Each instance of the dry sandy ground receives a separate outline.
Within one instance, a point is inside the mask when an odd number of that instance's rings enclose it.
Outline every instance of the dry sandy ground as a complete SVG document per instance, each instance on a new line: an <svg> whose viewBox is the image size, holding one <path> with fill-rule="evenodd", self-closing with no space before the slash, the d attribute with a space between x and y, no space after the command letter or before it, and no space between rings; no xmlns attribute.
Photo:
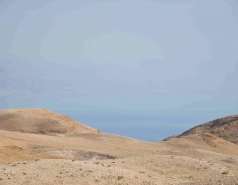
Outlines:
<svg viewBox="0 0 238 185"><path fill-rule="evenodd" d="M220 160L209 159L197 159L189 157L169 155L145 155L138 157L133 157L116 159L81 161L76 161L60 159L45 159L30 161L22 161L0 165L0 184L20 184L24 185L29 184L56 184L54 185L61 184L104 184L132 184L136 185L141 184L190 184L194 182L202 184L238 184L237 168L233 168L232 163L237 163L237 157L220 156Z"/></svg>
<svg viewBox="0 0 238 185"><path fill-rule="evenodd" d="M49 184L53 185L68 184L141 184L207 184L238 184L238 156L225 154L215 151L220 148L213 144L209 145L202 139L198 141L199 136L194 139L189 138L175 139L159 143L152 143L106 134L97 134L98 136L92 134L72 137L63 137L42 135L18 133L4 131L0 131L1 137L0 141L1 145L0 152L0 184L33 184ZM230 151L234 153L238 151L231 143ZM219 144L220 140L217 138L212 141ZM57 155L59 159L54 159ZM37 146L35 150L33 146Z"/></svg>
<svg viewBox="0 0 238 185"><path fill-rule="evenodd" d="M155 143L141 141L126 137L95 132L94 128L91 133L80 132L80 128L74 135L67 132L59 134L51 133L47 134L37 133L26 133L9 131L5 130L0 130L0 184L15 185L38 185L69 185L88 184L93 185L98 184L105 185L120 184L137 185L141 184L148 185L185 184L200 185L209 184L238 185L238 145L222 139L210 133L204 133L188 135L180 138L171 138L166 141ZM32 119L36 115L34 110L34 115L30 114ZM57 121L62 123L62 119ZM80 125L82 129L86 127ZM42 111L40 116L42 118Z"/></svg>

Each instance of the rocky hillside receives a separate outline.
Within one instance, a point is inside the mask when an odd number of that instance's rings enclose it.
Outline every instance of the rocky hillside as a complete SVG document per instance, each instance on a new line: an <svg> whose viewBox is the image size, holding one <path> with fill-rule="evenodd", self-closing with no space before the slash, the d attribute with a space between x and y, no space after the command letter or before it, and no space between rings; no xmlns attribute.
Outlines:
<svg viewBox="0 0 238 185"><path fill-rule="evenodd" d="M190 129L191 130L186 131L177 137L189 136L187 135L197 134L210 133L233 143L238 144L238 115L232 115L234 116L229 116L211 121L206 123L202 124Z"/></svg>
<svg viewBox="0 0 238 185"><path fill-rule="evenodd" d="M29 133L56 135L55 134L71 135L83 133L98 133L99 131L82 124L67 116L57 114L48 110L42 109L32 108L34 109L16 109L4 110L0 110L0 129L3 130L18 132Z"/></svg>

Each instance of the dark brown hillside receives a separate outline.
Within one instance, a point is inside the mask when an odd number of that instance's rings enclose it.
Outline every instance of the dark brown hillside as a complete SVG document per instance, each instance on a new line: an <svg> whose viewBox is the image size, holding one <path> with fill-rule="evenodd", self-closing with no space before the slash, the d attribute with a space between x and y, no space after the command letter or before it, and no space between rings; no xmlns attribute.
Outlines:
<svg viewBox="0 0 238 185"><path fill-rule="evenodd" d="M238 115L232 115L234 116L229 116L211 121L197 126L185 132L178 136L179 137L187 136L190 135L195 134L210 133L215 135L221 138L236 144L238 144Z"/></svg>

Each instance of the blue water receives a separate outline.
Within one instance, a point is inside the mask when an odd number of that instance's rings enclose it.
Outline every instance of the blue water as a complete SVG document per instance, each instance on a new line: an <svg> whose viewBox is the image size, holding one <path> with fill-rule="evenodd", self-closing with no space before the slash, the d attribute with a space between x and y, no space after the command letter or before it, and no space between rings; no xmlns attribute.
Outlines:
<svg viewBox="0 0 238 185"><path fill-rule="evenodd" d="M0 99L1 104L0 107L2 109L24 107L42 107L64 115L67 115L84 124L100 130L101 132L114 134L126 136L142 140L156 142L160 141L170 136L180 134L185 131L195 126L208 121L212 120L212 118L217 118L217 115L211 114L200 114L188 115L188 113L184 113L184 115L175 114L167 115L160 113L160 115L142 115L138 113L133 114L129 112L126 114L102 112L96 110L92 111L81 109L77 110L77 106L72 108L72 104L69 105L68 104L60 103L49 101L50 102L43 101L35 102L14 100L14 99L5 101L4 99ZM71 110L67 109L67 105L71 108Z"/></svg>
<svg viewBox="0 0 238 185"><path fill-rule="evenodd" d="M69 116L73 118L82 123L97 129L102 132L127 136L138 139L148 141L157 142L162 140L170 136L180 134L185 131L195 126L217 118L222 117L229 115L236 114L236 109L227 109L220 111L193 111L193 109L185 111L180 110L168 111L158 111L158 116L156 111L151 112L145 111L144 112L140 110L140 112L131 110L127 112L125 111L120 111L124 113L119 113L113 109L112 112L105 112L109 109L102 110L92 107L83 106L71 103L60 102L57 100L33 100L20 100L16 98L6 99L0 96L0 109L4 109L17 108L21 107L29 108L40 107L48 109L54 112ZM221 106L215 104L218 108ZM236 107L237 103L233 106ZM202 105L197 107L203 107Z"/></svg>
<svg viewBox="0 0 238 185"><path fill-rule="evenodd" d="M107 114L101 115L89 114L91 115L83 114L78 114L67 112L66 114L64 111L64 114L69 116L82 123L99 130L102 132L126 136L146 141L157 142L162 140L170 136L180 134L185 131L201 123L205 122L205 120L201 118L197 117L173 116L153 116L131 115L117 115Z"/></svg>

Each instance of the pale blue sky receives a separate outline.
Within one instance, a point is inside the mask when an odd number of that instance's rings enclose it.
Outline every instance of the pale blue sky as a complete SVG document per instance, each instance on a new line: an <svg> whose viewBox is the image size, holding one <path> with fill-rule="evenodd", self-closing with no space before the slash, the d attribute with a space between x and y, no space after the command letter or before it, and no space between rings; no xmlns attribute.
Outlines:
<svg viewBox="0 0 238 185"><path fill-rule="evenodd" d="M40 1L22 0L0 0L0 99L2 103L0 108L23 107L42 107L71 115L76 115L78 111L83 115L114 114L127 115L166 116L181 116L179 123L173 122L164 123L176 128L186 129L203 121L232 114L238 114L238 12L238 2L234 0L146 0L109 1L93 0L44 0ZM195 119L190 123L181 121L186 115ZM163 129L159 120L152 123L159 129ZM97 124L90 120L90 124L97 128ZM103 120L105 125L114 123ZM130 123L124 125L125 130ZM150 126L145 122L144 127Z"/></svg>

